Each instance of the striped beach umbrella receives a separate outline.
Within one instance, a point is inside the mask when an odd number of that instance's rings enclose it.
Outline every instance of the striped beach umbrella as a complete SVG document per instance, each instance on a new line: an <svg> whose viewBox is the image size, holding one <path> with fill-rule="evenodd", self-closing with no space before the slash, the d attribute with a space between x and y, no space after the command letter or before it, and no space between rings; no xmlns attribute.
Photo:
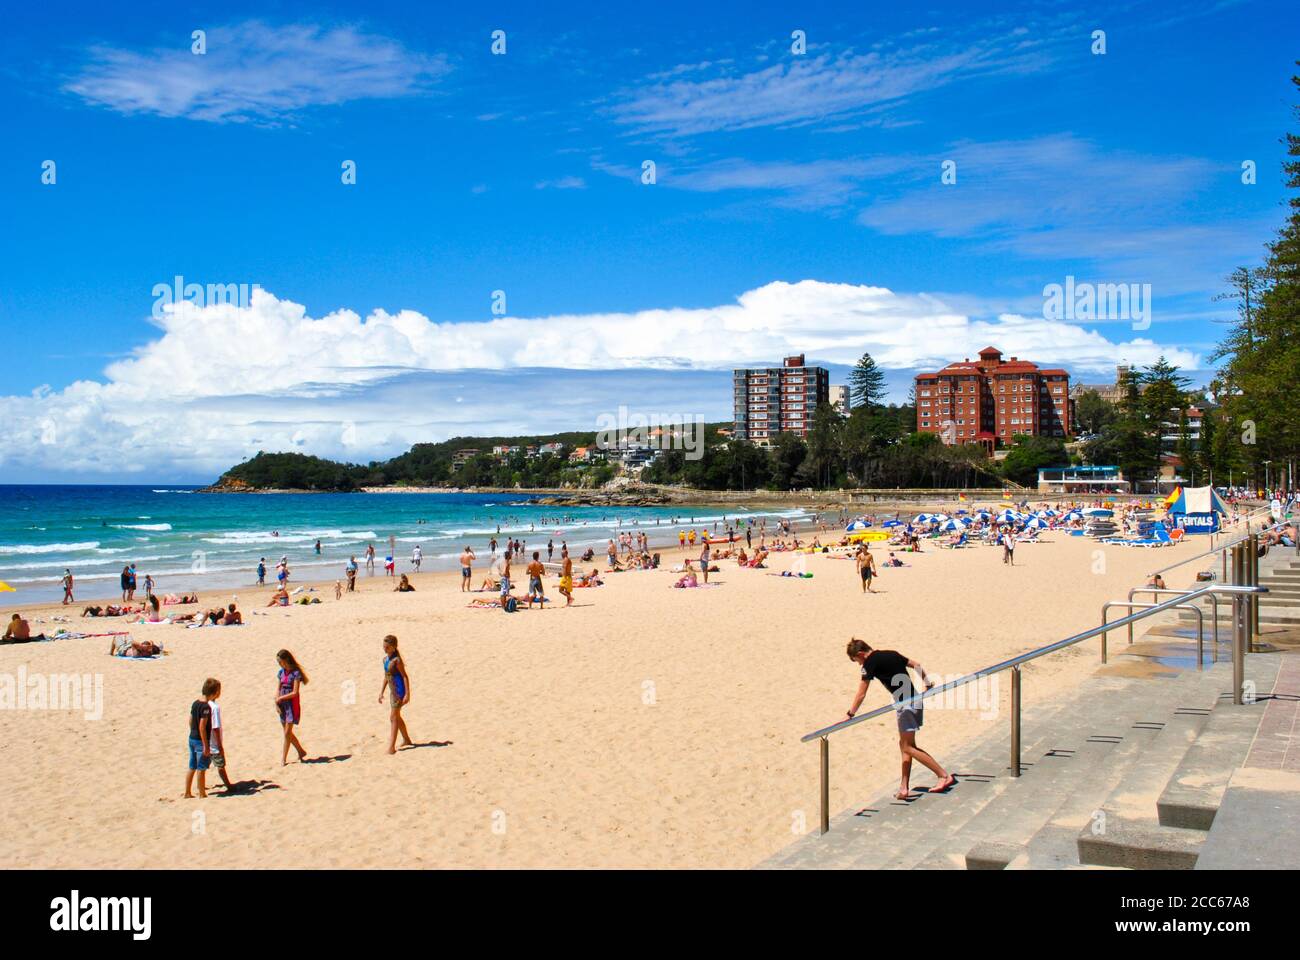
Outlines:
<svg viewBox="0 0 1300 960"><path fill-rule="evenodd" d="M1050 525L1046 519L1036 516L1031 518L1026 522L1025 527L1028 529L1041 529L1048 528Z"/></svg>
<svg viewBox="0 0 1300 960"><path fill-rule="evenodd" d="M862 532L867 530L871 525L870 521L859 518L849 523L845 528L846 533Z"/></svg>

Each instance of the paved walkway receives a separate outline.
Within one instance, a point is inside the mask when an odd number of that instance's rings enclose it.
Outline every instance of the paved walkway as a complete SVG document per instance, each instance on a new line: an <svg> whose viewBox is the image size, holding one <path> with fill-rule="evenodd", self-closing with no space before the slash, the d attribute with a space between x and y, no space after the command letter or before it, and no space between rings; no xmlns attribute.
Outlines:
<svg viewBox="0 0 1300 960"><path fill-rule="evenodd" d="M1300 655L1282 656L1276 681L1266 703L1263 717L1245 763L1246 767L1282 770L1300 774Z"/></svg>

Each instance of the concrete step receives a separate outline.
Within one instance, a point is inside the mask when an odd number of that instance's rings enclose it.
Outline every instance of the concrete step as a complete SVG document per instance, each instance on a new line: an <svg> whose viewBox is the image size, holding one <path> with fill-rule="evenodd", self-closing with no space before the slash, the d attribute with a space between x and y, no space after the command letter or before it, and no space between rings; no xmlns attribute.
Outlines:
<svg viewBox="0 0 1300 960"><path fill-rule="evenodd" d="M1261 605L1259 619L1261 623L1294 624L1300 621L1300 609L1289 607L1266 606ZM1221 607L1219 621L1221 632L1225 625L1231 625L1230 616L1227 609ZM1178 615L1178 621L1196 621L1196 615L1188 610L1179 610ZM1206 626L1208 631L1213 621L1207 617Z"/></svg>
<svg viewBox="0 0 1300 960"><path fill-rule="evenodd" d="M1172 827L1152 826L1144 821L1112 817L1106 820L1104 833L1094 835L1087 829L1079 834L1078 846L1081 862L1092 865L1119 867L1130 869L1173 870L1193 870L1207 835L1204 831Z"/></svg>
<svg viewBox="0 0 1300 960"><path fill-rule="evenodd" d="M1300 774L1283 770L1243 767L1233 772L1218 812L1202 846L1195 870L1251 869L1295 870L1300 841Z"/></svg>
<svg viewBox="0 0 1300 960"><path fill-rule="evenodd" d="M1243 723L1230 703L1220 711L1219 702L1230 697L1231 663L1223 662L1154 679L1109 675L1091 676L1068 698L1026 709L1022 724L1026 744L1021 778L1009 777L1007 732L1004 722L940 760L959 777L959 785L948 793L902 802L892 800L893 783L870 805L840 812L827 836L806 835L758 866L768 868L892 869L907 868L970 869L1191 868L1208 833L1179 824L1199 816L1187 811L1205 804L1187 791L1223 789L1219 739ZM1248 656L1247 675L1260 690L1271 689L1277 669L1277 656ZM927 727L943 721L943 711L927 714ZM931 776L918 767L916 780L925 783ZM1204 747L1195 747L1201 732L1207 735Z"/></svg>
<svg viewBox="0 0 1300 960"><path fill-rule="evenodd" d="M925 852L919 845L956 829L1013 781L1009 774L1009 734L1003 722L998 727L950 755L937 758L958 777L958 785L946 793L906 802L893 799L897 780L864 805L856 805L832 818L830 832L823 836L810 833L759 866L773 868L881 869L887 862L901 867L914 852L918 857ZM1027 746L1021 753L1027 758L1050 747L1043 746L1069 709L1069 701L1053 701L1024 710L1021 729ZM929 772L914 763L913 783L931 779ZM927 725L940 722L940 711L927 713ZM1118 691L1133 681L1122 681L1107 684ZM882 717L880 722L892 722L892 718Z"/></svg>
<svg viewBox="0 0 1300 960"><path fill-rule="evenodd" d="M835 868L868 869L907 868L924 855L936 838L950 835L1014 782L1009 769L1009 739L1006 731L997 731L981 739L980 743L954 757L939 758L958 778L958 785L943 795L925 796L911 802L892 799L896 783L865 808L850 815L844 822L833 823L831 833L819 840L823 842L838 831L843 835L835 841L844 848L824 866ZM1032 721L1027 713L1022 719L1022 731L1027 738L1036 730L1040 731L1024 754L1031 757L1050 748L1045 746L1066 711L1066 704L1058 704Z"/></svg>
<svg viewBox="0 0 1300 960"><path fill-rule="evenodd" d="M1095 782L1099 771L1113 767L1122 770L1173 716L1189 704L1203 717L1217 692L1208 685L1220 683L1187 672L1175 680L1143 681L1117 697L1095 698L1077 704L1064 728L1056 732L1056 748L1022 777L1020 781L991 802L952 837L939 842L917 866L930 869L999 869L1008 864L1076 792ZM1106 796L1107 791L1096 798L1089 812Z"/></svg>
<svg viewBox="0 0 1300 960"><path fill-rule="evenodd" d="M1219 703L1206 722L1197 740L1188 750L1157 801L1158 820L1161 825L1207 831L1211 827L1233 772L1244 763L1258 728L1266 700L1237 706L1229 700Z"/></svg>
<svg viewBox="0 0 1300 960"><path fill-rule="evenodd" d="M1080 829L1077 835L1078 863L1124 867L1134 869L1192 869L1204 832L1161 826L1157 818L1158 798L1196 740L1208 717L1209 709L1203 713L1189 712L1174 716L1130 763L1116 786L1099 806L1090 823ZM1219 664L1206 673L1219 681L1231 664Z"/></svg>

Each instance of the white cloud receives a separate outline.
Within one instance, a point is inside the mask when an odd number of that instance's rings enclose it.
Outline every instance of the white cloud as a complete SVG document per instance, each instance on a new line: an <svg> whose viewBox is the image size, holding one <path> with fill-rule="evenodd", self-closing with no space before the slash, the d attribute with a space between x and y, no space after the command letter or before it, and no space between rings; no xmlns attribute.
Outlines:
<svg viewBox="0 0 1300 960"><path fill-rule="evenodd" d="M921 44L905 49L877 49L867 53L785 55L782 62L745 73L720 63L720 75L702 79L684 79L671 72L654 75L642 86L624 91L611 109L614 120L644 133L684 136L776 126L796 126L854 116L883 109L918 94L982 76L1036 71L1049 61L1039 44L1015 30L995 37L972 32L968 42L941 49L934 44ZM676 73L699 72L682 67Z"/></svg>
<svg viewBox="0 0 1300 960"><path fill-rule="evenodd" d="M270 25L254 20L208 30L206 54L192 53L188 36L174 45L140 52L101 45L88 51L88 62L65 87L88 102L127 114L144 113L216 122L274 122L311 106L334 105L357 99L400 97L422 93L449 70L445 57L414 54L397 41L350 26L328 28L311 24Z"/></svg>
<svg viewBox="0 0 1300 960"><path fill-rule="evenodd" d="M454 436L568 429L594 423L595 412L626 403L676 411L685 395L705 415L723 418L730 406L728 372L733 366L770 364L791 353L807 353L809 360L849 365L867 350L885 367L904 372L972 355L991 342L1007 353L1085 373L1108 373L1120 361L1147 364L1163 353L1185 369L1198 366L1197 355L1140 337L1121 343L1079 326L1009 313L982 320L960 312L933 295L896 293L883 287L806 281L772 282L719 306L438 323L414 311L375 311L365 318L347 309L313 319L304 307L255 289L249 306L177 304L158 321L159 335L129 358L108 365L104 378L22 396L0 396L0 466L12 475L175 478L211 475L260 449L293 450L358 460L391 455L418 441Z"/></svg>
<svg viewBox="0 0 1300 960"><path fill-rule="evenodd" d="M576 176L571 175L552 180L546 180L538 181L535 185L535 189L541 190L550 189L558 189L562 190L577 189L586 189L586 183L584 178Z"/></svg>

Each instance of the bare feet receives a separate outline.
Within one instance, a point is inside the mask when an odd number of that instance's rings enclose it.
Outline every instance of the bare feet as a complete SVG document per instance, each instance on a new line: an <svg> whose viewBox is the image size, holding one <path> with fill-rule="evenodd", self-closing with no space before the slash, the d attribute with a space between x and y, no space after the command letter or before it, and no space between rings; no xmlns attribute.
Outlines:
<svg viewBox="0 0 1300 960"><path fill-rule="evenodd" d="M946 778L929 789L928 793L940 793L946 791L956 784L957 781L955 775L948 774Z"/></svg>
<svg viewBox="0 0 1300 960"><path fill-rule="evenodd" d="M905 791L901 790L894 795L894 799L906 801L915 799L921 795L918 792L909 790Z"/></svg>

